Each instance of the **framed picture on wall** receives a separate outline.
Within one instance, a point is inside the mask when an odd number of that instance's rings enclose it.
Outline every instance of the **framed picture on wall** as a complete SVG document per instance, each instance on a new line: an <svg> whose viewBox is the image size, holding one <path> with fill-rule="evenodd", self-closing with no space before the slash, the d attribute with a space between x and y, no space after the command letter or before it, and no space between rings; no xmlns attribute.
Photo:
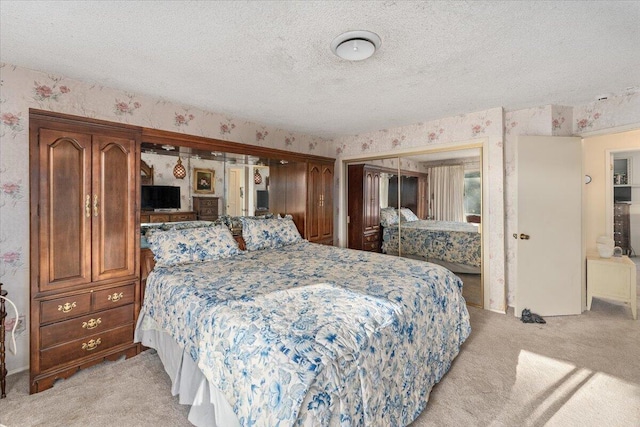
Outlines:
<svg viewBox="0 0 640 427"><path fill-rule="evenodd" d="M211 169L194 169L193 178L193 189L195 193L215 193L214 185L215 171Z"/></svg>

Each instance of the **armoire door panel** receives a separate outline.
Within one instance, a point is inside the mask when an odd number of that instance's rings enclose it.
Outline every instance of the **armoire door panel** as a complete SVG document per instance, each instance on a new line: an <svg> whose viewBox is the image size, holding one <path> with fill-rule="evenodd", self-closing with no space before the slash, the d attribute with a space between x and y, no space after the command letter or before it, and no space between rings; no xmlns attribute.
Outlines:
<svg viewBox="0 0 640 427"><path fill-rule="evenodd" d="M40 164L41 170L48 172L40 174L39 211L41 216L39 236L41 246L47 248L40 260L40 291L48 291L91 282L91 255L90 250L91 228L91 217L87 208L91 190L91 146L92 138L90 134L76 133L47 129L40 129L39 138Z"/></svg>
<svg viewBox="0 0 640 427"><path fill-rule="evenodd" d="M134 239L132 235L135 229L135 187L136 183L135 164L135 140L101 135L94 137L92 210L93 232L93 280L96 281L135 275Z"/></svg>
<svg viewBox="0 0 640 427"><path fill-rule="evenodd" d="M321 192L321 171L319 166L310 164L308 172L308 191L307 195L308 201L308 215L309 219L307 229L307 239L311 241L315 241L321 238L320 231L319 217L321 209L321 200L320 196Z"/></svg>
<svg viewBox="0 0 640 427"><path fill-rule="evenodd" d="M323 165L322 170L322 182L321 186L322 190L322 202L320 220L320 237L323 239L329 238L333 236L333 175L334 177L333 165Z"/></svg>

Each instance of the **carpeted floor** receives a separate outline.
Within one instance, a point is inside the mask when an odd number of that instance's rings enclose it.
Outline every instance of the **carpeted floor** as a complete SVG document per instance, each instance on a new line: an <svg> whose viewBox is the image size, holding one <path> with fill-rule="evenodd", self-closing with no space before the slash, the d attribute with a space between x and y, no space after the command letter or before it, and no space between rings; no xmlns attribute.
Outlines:
<svg viewBox="0 0 640 427"><path fill-rule="evenodd" d="M470 307L473 331L449 372L433 390L427 408L411 427L449 426L640 426L640 321L632 321L630 307L595 299L591 310L579 316L547 318L547 325L523 324L510 312L506 316ZM51 390L28 396L28 372L8 376L6 399L0 400L0 423L8 427L35 426L123 426L189 426L187 419L188 407L181 406L170 393L170 383L156 355L149 351L131 359L105 363L82 371L65 381L60 381Z"/></svg>

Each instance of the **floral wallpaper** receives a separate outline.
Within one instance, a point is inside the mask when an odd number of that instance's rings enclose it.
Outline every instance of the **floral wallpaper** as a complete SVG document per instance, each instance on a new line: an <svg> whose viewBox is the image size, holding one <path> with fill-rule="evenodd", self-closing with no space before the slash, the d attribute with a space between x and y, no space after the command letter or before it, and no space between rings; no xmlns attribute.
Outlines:
<svg viewBox="0 0 640 427"><path fill-rule="evenodd" d="M489 196L485 202L490 222L489 271L484 283L489 289L489 310L505 311L507 302L512 305L515 286L515 254L507 237L516 226L517 212L513 202L517 184L513 160L513 149L517 134L576 135L640 123L640 90L634 89L620 96L575 107L547 106L503 113L502 108L498 108L406 126L336 139L332 141L266 126L212 112L201 110L173 101L128 92L0 63L0 279L23 315L28 315L29 298L28 109L35 108L124 123L304 153L341 158L393 152L439 144L452 144L482 141L488 149L485 153ZM28 367L28 333L24 332L18 338L18 355L7 354L8 370L13 371ZM341 172L337 167L334 188L336 196L335 217L340 237L346 234L338 220L341 207L339 197Z"/></svg>
<svg viewBox="0 0 640 427"><path fill-rule="evenodd" d="M22 314L26 314L28 323L29 293L29 165L28 124L29 108L34 108L123 123L178 132L291 151L333 157L334 145L325 139L262 125L212 112L205 111L158 97L150 97L27 69L0 62L0 280ZM29 347L28 332L23 332L17 339L19 355L7 354L8 371L29 367ZM196 160L190 167L198 167ZM223 175L217 174L221 180Z"/></svg>

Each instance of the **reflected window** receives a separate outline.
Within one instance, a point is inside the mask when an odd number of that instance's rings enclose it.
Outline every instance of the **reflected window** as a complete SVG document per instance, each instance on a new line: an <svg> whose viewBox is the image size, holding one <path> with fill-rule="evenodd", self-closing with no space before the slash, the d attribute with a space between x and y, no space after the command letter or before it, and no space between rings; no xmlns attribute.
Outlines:
<svg viewBox="0 0 640 427"><path fill-rule="evenodd" d="M464 197L465 215L481 215L481 186L480 171L469 171L465 172L464 185Z"/></svg>

